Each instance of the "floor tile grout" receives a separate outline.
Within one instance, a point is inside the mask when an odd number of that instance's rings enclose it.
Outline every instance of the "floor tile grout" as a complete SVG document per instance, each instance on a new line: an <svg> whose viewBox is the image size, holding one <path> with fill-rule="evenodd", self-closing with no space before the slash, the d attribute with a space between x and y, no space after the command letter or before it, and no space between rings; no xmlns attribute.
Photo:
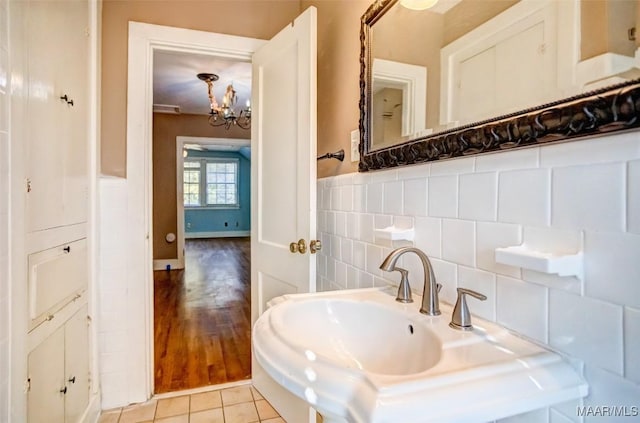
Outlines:
<svg viewBox="0 0 640 423"><path fill-rule="evenodd" d="M124 415L146 407L153 407L153 412L150 420L138 420L146 416L140 416L136 422L147 422L160 423L161 419L176 418L182 418L183 422L186 415L187 422L191 420L193 414L213 410L221 409L223 421L227 423L233 423L229 420L237 421L230 412L230 409L240 405L252 403L254 412L257 420L250 418L239 423L260 423L269 420L279 418L284 421L275 411L276 415L262 419L257 404L258 401L263 401L273 408L255 388L251 384L223 389L214 389L193 394L173 397L155 400L153 399L147 402L117 409L103 411L99 423L107 422L112 423L123 423L131 420ZM193 404L194 396L206 394L213 392L219 392L219 401L214 401L212 405L220 405L201 409L193 410ZM188 400L186 410L177 410L171 411L171 402L187 396ZM166 409L163 405L163 412L172 414L159 416L158 411L161 404L166 404ZM251 399L246 401L247 393ZM113 419L107 416L114 415ZM223 391L228 394L223 396ZM245 392L246 388L250 392Z"/></svg>

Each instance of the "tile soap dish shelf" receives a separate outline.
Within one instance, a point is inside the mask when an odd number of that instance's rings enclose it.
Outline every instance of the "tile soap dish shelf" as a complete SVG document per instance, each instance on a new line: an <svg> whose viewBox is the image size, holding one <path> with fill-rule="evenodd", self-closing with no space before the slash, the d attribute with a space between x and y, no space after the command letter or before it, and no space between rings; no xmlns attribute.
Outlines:
<svg viewBox="0 0 640 423"><path fill-rule="evenodd" d="M563 277L568 276L574 276L581 280L583 279L583 252L567 253L547 252L535 250L524 244L517 246L503 247L495 249L495 259L496 263L519 267L526 269L549 274L556 274Z"/></svg>
<svg viewBox="0 0 640 423"><path fill-rule="evenodd" d="M414 228L400 228L393 226L388 227L374 230L374 235L377 240L398 241L413 241L415 232L414 233Z"/></svg>

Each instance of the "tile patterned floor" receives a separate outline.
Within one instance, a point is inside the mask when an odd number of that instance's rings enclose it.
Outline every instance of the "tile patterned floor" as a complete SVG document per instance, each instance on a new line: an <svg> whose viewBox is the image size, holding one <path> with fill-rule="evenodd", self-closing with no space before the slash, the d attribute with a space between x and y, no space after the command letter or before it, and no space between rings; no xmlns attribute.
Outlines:
<svg viewBox="0 0 640 423"><path fill-rule="evenodd" d="M154 399L142 404L138 404L118 409L104 411L101 415L98 423L219 423L286 423L256 389L249 385L236 387L162 399Z"/></svg>

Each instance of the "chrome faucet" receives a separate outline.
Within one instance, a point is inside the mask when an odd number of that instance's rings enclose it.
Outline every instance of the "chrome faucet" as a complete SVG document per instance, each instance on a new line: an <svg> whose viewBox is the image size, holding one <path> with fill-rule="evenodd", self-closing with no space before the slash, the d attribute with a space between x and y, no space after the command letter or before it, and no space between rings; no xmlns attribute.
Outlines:
<svg viewBox="0 0 640 423"><path fill-rule="evenodd" d="M380 269L389 272L397 270L403 274L403 282L399 288L406 290L408 287L408 280L405 273L403 273L404 269L396 267L396 263L400 256L408 252L413 252L419 257L423 265L424 277L424 284L421 308L419 312L432 316L440 315L438 293L441 285L436 283L436 280L431 263L427 255L419 249L414 247L402 247L394 250L388 255L380 266ZM398 292L398 298L400 298L402 293Z"/></svg>

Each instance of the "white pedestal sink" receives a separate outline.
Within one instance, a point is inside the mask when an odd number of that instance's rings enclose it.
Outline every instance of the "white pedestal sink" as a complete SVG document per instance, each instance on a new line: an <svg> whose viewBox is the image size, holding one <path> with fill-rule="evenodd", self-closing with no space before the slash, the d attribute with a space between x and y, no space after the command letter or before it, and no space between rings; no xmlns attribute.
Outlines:
<svg viewBox="0 0 640 423"><path fill-rule="evenodd" d="M306 401L322 415L326 422L447 422L484 422L517 414L585 396L588 390L587 384L570 364L558 354L515 336L503 328L480 319L474 319L475 330L471 332L456 331L448 326L452 307L442 304L442 316L430 317L418 313L420 298L409 304L396 303L394 290L386 288L338 291L313 294L286 295L272 300L269 308L257 321L253 330L253 347L257 360L272 378L285 388Z"/></svg>

